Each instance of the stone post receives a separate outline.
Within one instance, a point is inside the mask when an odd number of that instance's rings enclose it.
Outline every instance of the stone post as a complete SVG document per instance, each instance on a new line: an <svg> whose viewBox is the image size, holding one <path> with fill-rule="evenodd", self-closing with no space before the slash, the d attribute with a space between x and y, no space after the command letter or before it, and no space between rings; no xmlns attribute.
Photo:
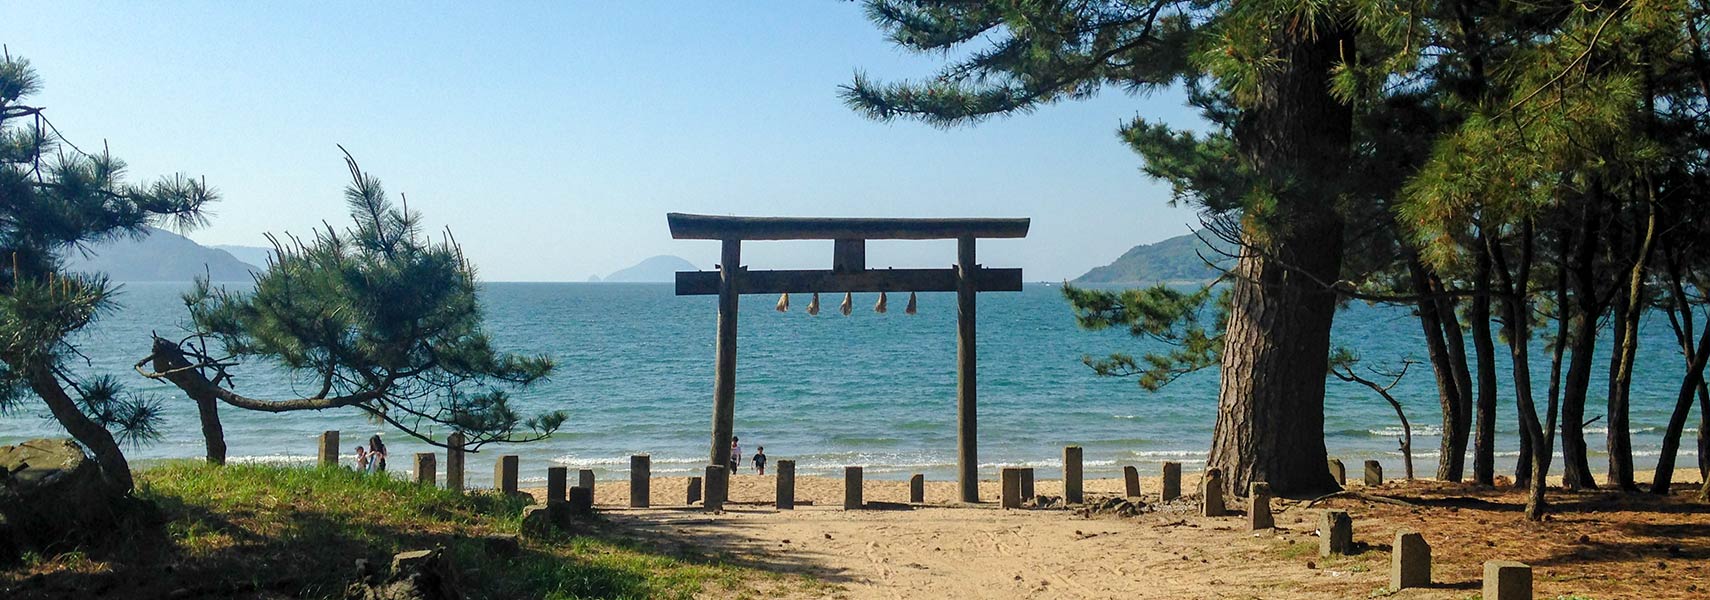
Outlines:
<svg viewBox="0 0 1710 600"><path fill-rule="evenodd" d="M547 473L547 488L546 501L567 501L568 471L567 467L549 467Z"/></svg>
<svg viewBox="0 0 1710 600"><path fill-rule="evenodd" d="M581 469L578 473L578 487L583 487L589 489L591 494L595 487L596 478L593 469Z"/></svg>
<svg viewBox="0 0 1710 600"><path fill-rule="evenodd" d="M1344 464L1338 459L1328 459L1328 466L1330 473L1339 486L1346 486L1346 470Z"/></svg>
<svg viewBox="0 0 1710 600"><path fill-rule="evenodd" d="M1428 587L1431 582L1431 548L1419 532L1404 529L1397 531L1392 550L1389 590L1393 592L1403 589Z"/></svg>
<svg viewBox="0 0 1710 600"><path fill-rule="evenodd" d="M466 454L463 448L466 441L465 436L460 432L453 432L447 436L446 489L462 493L465 488L465 466Z"/></svg>
<svg viewBox="0 0 1710 600"><path fill-rule="evenodd" d="M436 475L437 467L435 454L431 452L415 453L414 458L415 482L419 484L425 484L431 486L436 485Z"/></svg>
<svg viewBox="0 0 1710 600"><path fill-rule="evenodd" d="M1023 502L1035 497L1034 479L1035 469L1028 467L1021 470L1021 480L1020 497Z"/></svg>
<svg viewBox="0 0 1710 600"><path fill-rule="evenodd" d="M924 475L916 473L910 479L909 487L910 491L910 503L920 504L924 503Z"/></svg>
<svg viewBox="0 0 1710 600"><path fill-rule="evenodd" d="M691 476L688 480L686 492L686 504L691 506L700 501L701 502L703 477Z"/></svg>
<svg viewBox="0 0 1710 600"><path fill-rule="evenodd" d="M1483 600L1532 600L1532 576L1531 567L1518 562L1497 560L1484 562L1482 593Z"/></svg>
<svg viewBox="0 0 1710 600"><path fill-rule="evenodd" d="M775 466L777 482L775 507L780 510L794 510L794 504L795 460L778 460Z"/></svg>
<svg viewBox="0 0 1710 600"><path fill-rule="evenodd" d="M1345 555L1351 553L1353 547L1351 518L1345 510L1331 509L1323 512L1319 528L1320 540L1320 556Z"/></svg>
<svg viewBox="0 0 1710 600"><path fill-rule="evenodd" d="M630 467L629 506L633 508L646 508L650 506L650 455L641 454L630 456Z"/></svg>
<svg viewBox="0 0 1710 600"><path fill-rule="evenodd" d="M505 495L517 494L518 490L518 477L519 457L515 455L501 455L495 463L494 480L493 487Z"/></svg>
<svg viewBox="0 0 1710 600"><path fill-rule="evenodd" d="M1383 470L1380 462L1376 460L1367 460L1365 463L1364 481L1366 486L1371 487L1381 486L1383 479Z"/></svg>
<svg viewBox="0 0 1710 600"><path fill-rule="evenodd" d="M1181 464L1177 462L1165 462L1162 466L1162 473L1163 477L1161 491L1161 500L1166 502L1181 497Z"/></svg>
<svg viewBox="0 0 1710 600"><path fill-rule="evenodd" d="M593 489L590 487L574 486L568 490L568 503L569 511L574 515L587 515L592 513L593 499Z"/></svg>
<svg viewBox="0 0 1710 600"><path fill-rule="evenodd" d="M1083 449L1079 446L1066 446L1063 450L1064 502L1070 504L1078 504L1084 502L1083 489Z"/></svg>
<svg viewBox="0 0 1710 600"><path fill-rule="evenodd" d="M863 468L858 466L845 466L845 489L844 510L855 510L863 508L864 504L862 487L863 483Z"/></svg>
<svg viewBox="0 0 1710 600"><path fill-rule="evenodd" d="M1019 509L1021 505L1021 493L1022 469L1015 467L1005 467L1000 470L1000 506L1005 509Z"/></svg>
<svg viewBox="0 0 1710 600"><path fill-rule="evenodd" d="M1132 498L1140 497L1142 493L1138 470L1135 466L1130 465L1123 468L1125 488L1125 496Z"/></svg>
<svg viewBox="0 0 1710 600"><path fill-rule="evenodd" d="M319 436L318 447L318 464L323 467L330 466L337 466L339 462L339 431L333 430L324 432Z"/></svg>
<svg viewBox="0 0 1710 600"><path fill-rule="evenodd" d="M708 465L705 469L701 484L705 493L699 495L704 508L709 511L721 511L729 495L728 487L730 479L728 475L728 467L724 465Z"/></svg>
<svg viewBox="0 0 1710 600"><path fill-rule="evenodd" d="M1223 484L1221 470L1214 468L1208 468L1204 474L1202 484L1202 515L1208 517L1219 517L1227 515L1223 495ZM1166 473L1170 472L1166 468Z"/></svg>
<svg viewBox="0 0 1710 600"><path fill-rule="evenodd" d="M1248 520L1251 530L1274 529L1275 525L1270 505L1271 499L1271 491L1267 482L1251 482L1249 488Z"/></svg>

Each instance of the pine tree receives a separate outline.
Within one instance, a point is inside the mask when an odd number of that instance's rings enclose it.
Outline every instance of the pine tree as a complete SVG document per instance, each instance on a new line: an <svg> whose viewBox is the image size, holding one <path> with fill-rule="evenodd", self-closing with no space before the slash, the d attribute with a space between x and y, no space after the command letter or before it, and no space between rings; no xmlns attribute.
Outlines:
<svg viewBox="0 0 1710 600"><path fill-rule="evenodd" d="M64 270L65 253L83 251L90 245L122 237L145 235L150 224L173 225L183 228L198 224L203 206L217 197L202 181L177 175L147 184L128 183L124 163L107 152L91 153L63 138L44 108L23 103L41 88L38 77L26 60L6 54L0 65L0 410L21 410L28 394L36 395L62 427L91 453L113 490L129 493L132 475L119 443L141 443L157 437L159 406L157 400L125 392L113 377L80 375L75 366L81 357L72 336L117 307L117 288L103 276L71 273Z"/></svg>
<svg viewBox="0 0 1710 600"><path fill-rule="evenodd" d="M497 351L483 327L474 270L448 232L437 241L421 232L421 214L391 203L379 180L363 172L347 152L352 183L344 191L354 225L342 231L327 227L308 241L275 239L275 255L249 292L213 287L204 279L185 297L195 332L180 341L155 337L152 353L137 364L154 366L145 376L171 381L199 404L212 463L223 463L224 451L218 428L217 403L262 412L345 409L362 412L431 445L447 444L434 434L464 433L464 450L475 451L487 443L544 440L565 421L564 412L551 411L525 419L512 407L507 389L527 387L551 375L555 363L546 356L525 356ZM312 382L317 392L302 398L260 399L236 391L237 367L280 364L301 380Z"/></svg>

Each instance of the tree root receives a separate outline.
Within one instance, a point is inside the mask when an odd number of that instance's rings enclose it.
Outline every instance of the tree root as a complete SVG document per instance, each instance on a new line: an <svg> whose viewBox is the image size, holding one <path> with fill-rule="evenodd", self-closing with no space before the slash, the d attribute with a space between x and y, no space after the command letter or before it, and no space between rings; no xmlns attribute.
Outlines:
<svg viewBox="0 0 1710 600"><path fill-rule="evenodd" d="M1367 494L1359 492L1345 490L1321 496L1306 503L1305 507L1310 508L1322 501L1339 498L1348 498L1370 502L1396 505L1411 508L1418 508L1413 504L1392 498Z"/></svg>

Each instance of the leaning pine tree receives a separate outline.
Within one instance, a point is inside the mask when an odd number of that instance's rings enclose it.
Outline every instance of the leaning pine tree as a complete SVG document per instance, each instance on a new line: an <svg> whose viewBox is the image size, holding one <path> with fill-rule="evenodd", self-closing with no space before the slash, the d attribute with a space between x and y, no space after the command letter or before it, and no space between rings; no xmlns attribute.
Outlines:
<svg viewBox="0 0 1710 600"><path fill-rule="evenodd" d="M157 436L158 402L124 392L113 377L79 375L74 366L82 356L71 339L103 314L115 309L116 288L104 277L67 272L62 261L67 252L83 251L89 245L126 236L144 236L151 224L174 224L184 228L198 223L201 207L216 195L199 180L182 177L165 178L148 185L126 183L124 163L104 151L93 155L62 139L41 108L21 102L39 89L39 82L28 61L6 55L0 66L0 411L18 410L30 395L38 397L60 425L92 454L105 480L116 493L129 493L133 480L119 442L141 442Z"/></svg>
<svg viewBox="0 0 1710 600"><path fill-rule="evenodd" d="M429 444L444 446L446 441L435 433L463 432L465 449L472 451L487 443L534 441L552 434L566 418L562 412L548 412L525 419L513 408L506 388L529 386L551 374L555 364L545 356L523 356L497 351L483 328L473 268L448 233L438 241L421 234L420 214L390 203L378 180L362 172L348 153L345 158L354 181L345 191L354 227L317 231L312 241L275 242L275 255L248 293L215 288L202 280L185 298L194 328L190 335L178 340L155 337L151 354L136 364L146 377L171 381L199 405L210 463L224 463L225 448L217 412L220 402L241 409L273 413L339 409L362 412ZM281 364L315 392L297 398L261 399L238 392L234 371L241 365Z"/></svg>

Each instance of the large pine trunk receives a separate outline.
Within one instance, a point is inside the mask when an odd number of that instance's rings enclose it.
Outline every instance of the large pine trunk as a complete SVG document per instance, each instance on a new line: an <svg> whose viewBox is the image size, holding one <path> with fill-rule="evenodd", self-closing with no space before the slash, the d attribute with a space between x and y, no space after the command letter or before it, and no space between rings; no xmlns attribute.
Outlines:
<svg viewBox="0 0 1710 600"><path fill-rule="evenodd" d="M1279 28L1274 42L1279 63L1261 75L1259 100L1245 114L1234 133L1243 155L1265 181L1273 205L1243 214L1243 253L1237 264L1230 317L1224 340L1218 414L1208 466L1221 469L1230 491L1243 491L1254 481L1268 482L1275 493L1287 496L1313 496L1339 489L1326 468L1323 403L1331 327L1337 296L1329 286L1340 273L1344 226L1333 204L1339 194L1351 143L1352 110L1330 94L1329 74L1344 53L1353 54L1353 35L1341 19L1326 19L1312 26Z"/></svg>
<svg viewBox="0 0 1710 600"><path fill-rule="evenodd" d="M1599 299L1594 264L1596 245L1596 231L1599 225L1596 212L1588 206L1582 216L1576 249L1570 271L1575 313L1570 343L1571 355L1563 388L1561 434L1564 488L1568 490L1594 489L1598 487L1589 465L1589 454L1584 432L1585 412L1597 335L1597 321L1605 303Z"/></svg>

